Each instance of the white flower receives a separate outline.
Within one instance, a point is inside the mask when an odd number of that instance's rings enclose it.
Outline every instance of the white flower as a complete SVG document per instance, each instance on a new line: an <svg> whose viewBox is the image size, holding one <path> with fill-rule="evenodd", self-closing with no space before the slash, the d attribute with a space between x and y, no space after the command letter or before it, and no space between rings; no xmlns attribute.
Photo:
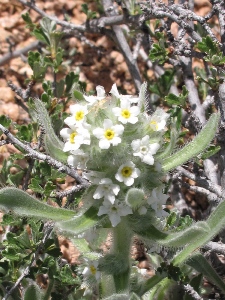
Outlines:
<svg viewBox="0 0 225 300"><path fill-rule="evenodd" d="M87 105L74 104L76 105L70 105L70 111L72 115L73 116L68 117L63 121L70 127L74 125L78 125L83 123L85 120L85 116L88 112Z"/></svg>
<svg viewBox="0 0 225 300"><path fill-rule="evenodd" d="M100 280L100 276L101 274L99 270L98 272L98 261L94 260L96 261L88 260L86 258L86 260L88 264L88 266L86 266L82 273L82 276L83 274L84 278L86 278L90 276L94 276L98 282L99 278Z"/></svg>
<svg viewBox="0 0 225 300"><path fill-rule="evenodd" d="M135 168L135 164L133 162L129 161L120 166L115 176L116 179L120 182L125 182L123 183L127 186L131 186L134 182L134 178L137 178L140 174L140 170L137 168Z"/></svg>
<svg viewBox="0 0 225 300"><path fill-rule="evenodd" d="M105 175L105 174L106 173L102 172L91 171L87 173L85 172L82 173L82 177L88 180L92 183L98 185L100 181Z"/></svg>
<svg viewBox="0 0 225 300"><path fill-rule="evenodd" d="M113 184L111 179L107 178L104 178L100 180L99 185L96 190L93 196L94 199L99 199L103 197L104 197L104 200L108 200L109 201L113 204L115 201L115 195L117 195L119 193L120 189L119 185Z"/></svg>
<svg viewBox="0 0 225 300"><path fill-rule="evenodd" d="M120 222L121 218L121 216L125 216L129 214L132 214L132 209L124 204L125 203L119 203L118 200L115 200L114 204L108 201L104 201L102 207L101 205L99 209L98 216L100 216L106 214L108 214L110 220L113 227L114 227Z"/></svg>
<svg viewBox="0 0 225 300"><path fill-rule="evenodd" d="M67 160L68 164L77 168L78 169L84 169L86 168L86 164L89 158L89 155L85 153L84 152L83 150L79 149L72 151L71 152L72 155L69 155L68 159Z"/></svg>
<svg viewBox="0 0 225 300"><path fill-rule="evenodd" d="M110 146L111 143L113 146L117 146L121 141L121 139L119 136L123 134L124 129L123 125L113 125L112 121L109 119L105 119L103 123L103 128L99 128L99 127L93 130L93 134L100 140L99 143L99 147L102 149L108 149Z"/></svg>
<svg viewBox="0 0 225 300"><path fill-rule="evenodd" d="M76 150L80 147L81 144L85 144L90 145L90 134L88 130L83 127L74 127L70 128L63 128L60 132L60 134L66 143L65 144L63 150L65 152Z"/></svg>
<svg viewBox="0 0 225 300"><path fill-rule="evenodd" d="M85 100L91 105L98 101L102 100L106 97L105 92L105 91L104 87L103 87L99 85L96 87L97 95L98 96L86 96L84 95Z"/></svg>
<svg viewBox="0 0 225 300"><path fill-rule="evenodd" d="M138 120L137 116L140 112L140 111L139 107L135 106L131 106L131 102L127 99L122 99L120 105L122 107L116 107L112 109L112 110L117 117L118 115L118 120L124 124L128 123L135 124Z"/></svg>
<svg viewBox="0 0 225 300"><path fill-rule="evenodd" d="M147 202L155 212L157 217L160 218L161 218L168 215L168 213L167 212L163 210L163 207L166 203L167 198L168 200L168 195L163 194L162 191L162 187L157 187L152 190L151 195L147 200Z"/></svg>
<svg viewBox="0 0 225 300"><path fill-rule="evenodd" d="M131 146L134 152L133 155L135 156L139 156L143 162L147 164L152 165L154 164L154 160L153 156L157 151L159 149L160 145L157 143L150 144L150 139L148 135L147 135L141 139L135 140L132 141Z"/></svg>
<svg viewBox="0 0 225 300"><path fill-rule="evenodd" d="M150 118L149 120L149 124L153 131L159 131L164 130L166 123L167 119L169 118L169 114L166 113L163 109L159 108L157 108L157 109Z"/></svg>
<svg viewBox="0 0 225 300"><path fill-rule="evenodd" d="M113 85L109 93L110 93L115 97L121 100L121 101L128 100L129 100L130 103L138 103L139 101L139 97L135 97L132 95L123 95L119 94L116 84L113 84Z"/></svg>

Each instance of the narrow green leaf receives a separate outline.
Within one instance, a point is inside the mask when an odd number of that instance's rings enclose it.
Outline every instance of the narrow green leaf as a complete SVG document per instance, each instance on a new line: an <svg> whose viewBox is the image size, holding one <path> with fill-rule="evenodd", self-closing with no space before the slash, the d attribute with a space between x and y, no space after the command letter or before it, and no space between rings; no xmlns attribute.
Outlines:
<svg viewBox="0 0 225 300"><path fill-rule="evenodd" d="M97 226L104 217L100 217L97 215L98 211L98 209L94 207L90 207L84 214L77 216L74 217L74 218L67 221L60 222L56 223L56 227L57 227L62 231L68 234L72 234L73 235L78 234L85 231L86 230L91 228Z"/></svg>
<svg viewBox="0 0 225 300"><path fill-rule="evenodd" d="M137 292L136 293L140 296L142 296L151 289L153 288L164 279L167 280L166 275L167 274L157 274L151 277L151 278L146 280L141 286L140 290Z"/></svg>
<svg viewBox="0 0 225 300"><path fill-rule="evenodd" d="M205 258L202 254L198 252L190 257L190 258L186 263L191 266L196 270L201 273L205 276L218 287L222 290L221 291L225 294L225 284L221 277L220 277L214 269Z"/></svg>
<svg viewBox="0 0 225 300"><path fill-rule="evenodd" d="M213 113L210 118L199 134L187 145L186 146L169 157L164 159L161 163L162 163L162 167L165 172L167 172L172 169L176 168L176 167L181 165L188 161L190 159L196 156L204 150L208 145L211 141L215 135L218 126L219 118L220 117L219 113Z"/></svg>
<svg viewBox="0 0 225 300"><path fill-rule="evenodd" d="M33 217L37 219L50 219L56 221L66 220L70 219L74 216L74 212L69 210L54 207L46 204L38 200L19 189L11 187L7 187L0 190L0 209L7 212L11 212L17 215L22 216Z"/></svg>
<svg viewBox="0 0 225 300"><path fill-rule="evenodd" d="M191 243L194 244L196 239L203 235L206 236L206 235L210 229L206 222L202 221L193 224L189 227L182 231L175 232L173 233L169 233L163 232L158 229L152 225L147 229L143 229L143 231L138 231L134 230L138 235L146 239L152 240L163 246L168 247L182 247L186 245Z"/></svg>
<svg viewBox="0 0 225 300"><path fill-rule="evenodd" d="M44 141L45 143L45 147L48 154L59 161L66 162L67 160L68 155L62 150L64 145L64 144L56 135L53 129L49 115L46 109L44 104L39 99L35 99L35 101L34 102L40 124L44 127L45 131Z"/></svg>
<svg viewBox="0 0 225 300"><path fill-rule="evenodd" d="M41 289L39 288L37 284L33 283L32 284L28 286L24 293L23 298L23 300L43 300L43 295Z"/></svg>

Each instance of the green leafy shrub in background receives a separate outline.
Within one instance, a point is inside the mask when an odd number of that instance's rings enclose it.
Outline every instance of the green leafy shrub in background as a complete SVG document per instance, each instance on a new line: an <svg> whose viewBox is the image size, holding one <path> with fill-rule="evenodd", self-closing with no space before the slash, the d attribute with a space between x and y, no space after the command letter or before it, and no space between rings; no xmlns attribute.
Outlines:
<svg viewBox="0 0 225 300"><path fill-rule="evenodd" d="M197 19L205 30L201 38L198 28L194 29L187 23L183 24L178 15L183 15L187 8L171 3L152 6L148 3L137 5L134 0L122 5L124 18L129 17L130 22L135 22L135 17L144 17L143 27L154 41L148 54L158 78L153 82L141 82L136 64L130 65L129 53L124 53L139 95L121 95L114 83L108 95L100 84L96 88L97 95L88 95L84 92L85 84L79 81L79 74L71 72L58 82L56 76L63 63L63 50L60 43L64 32L56 28L58 24L72 28L71 23L45 16L38 25L33 23L28 13L22 16L35 37L45 45L46 53L28 52L28 62L33 72L26 91L22 92L11 84L12 88L25 100L31 121L28 125L13 124L6 116L0 116L0 129L5 136L5 142L13 144L21 152L12 155L3 165L1 171L1 181L4 186L0 191L0 209L5 212L2 223L4 229L1 244L2 249L0 263L0 294L3 299L192 299L201 299L202 276L206 276L224 295L225 285L221 277L207 260L200 249L209 243L225 226L225 205L219 184L214 183L210 177L206 179L187 172L181 166L191 160L195 160L200 169L209 165L209 157L223 151L220 139L222 133L218 132L218 145L209 144L214 138L220 124L224 122L223 108L224 88L223 80L224 50L207 24L208 19L199 17L189 10L190 14L183 22ZM202 187L201 191L219 203L206 219L195 222L188 216L181 216L179 212L167 209L168 190L172 184L172 172L188 176ZM150 277L140 272L130 254L132 244L136 238L143 241L149 258L156 274ZM58 234L67 237L80 252L79 265L70 265L62 258L58 241ZM161 29L159 21L154 22L155 27L152 33L148 17L150 11L153 16L161 18L168 17L168 12L183 31L177 40L172 40L170 31L166 36L165 30L170 26L169 21ZM193 78L191 60L192 55L205 61L206 71L197 69L199 93L215 97L215 102L201 104L195 96L199 94ZM179 149L179 145L186 136L187 131L182 131L182 124L185 117L187 102L193 111L196 136ZM57 186L64 181L67 174L76 180L70 190L57 191ZM91 11L85 3L83 7L90 29L98 17L98 13ZM177 94L172 94L180 67L184 73L184 83ZM43 90L39 98L30 95L30 87L41 81ZM36 281L39 276L47 277L46 288L41 288ZM112 1L102 1L102 7L110 21L110 10L106 9ZM109 252L101 250L102 245L110 237ZM44 79L49 68L53 75L53 83ZM37 10L35 2L21 1L25 5ZM118 25L113 25L115 39L119 42ZM184 33L188 33L191 39L190 44L184 42ZM153 102L169 105L167 112ZM171 53L169 44L182 46ZM177 67L163 69L166 62ZM19 162L25 159L26 167L22 168ZM214 12L218 12L219 3L214 5ZM10 133L11 129L17 129L16 135ZM12 167L17 169L14 175L10 171ZM49 199L58 205L49 205ZM99 28L104 20L99 18ZM61 201L66 196L66 205ZM68 105L69 113L64 112Z"/></svg>

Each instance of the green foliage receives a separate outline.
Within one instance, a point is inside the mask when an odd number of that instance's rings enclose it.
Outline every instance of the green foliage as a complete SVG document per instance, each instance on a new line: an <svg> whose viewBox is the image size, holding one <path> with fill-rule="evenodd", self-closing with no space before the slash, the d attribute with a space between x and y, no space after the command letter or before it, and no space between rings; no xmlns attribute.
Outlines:
<svg viewBox="0 0 225 300"><path fill-rule="evenodd" d="M82 9L82 10L86 15L88 20L89 19L93 19L97 17L96 12L94 12L88 9L88 5L85 3L81 5Z"/></svg>
<svg viewBox="0 0 225 300"><path fill-rule="evenodd" d="M163 65L168 59L169 50L167 48L167 43L166 45L165 39L162 33L158 32L156 34L157 39L159 40L158 43L154 43L149 53L149 57L153 62L157 62L161 65Z"/></svg>
<svg viewBox="0 0 225 300"><path fill-rule="evenodd" d="M203 37L201 42L198 42L197 47L199 50L207 54L206 55L205 58L204 56L205 61L209 62L216 66L217 65L224 65L225 61L225 57L221 51L220 50L217 44L208 36L204 37Z"/></svg>
<svg viewBox="0 0 225 300"><path fill-rule="evenodd" d="M164 262L162 262L157 270L160 274L165 273L166 273L168 278L178 282L180 281L184 282L184 283L189 281L189 280L182 272L179 267L174 266L172 263L168 264L167 264Z"/></svg>
<svg viewBox="0 0 225 300"><path fill-rule="evenodd" d="M173 94L169 93L168 96L165 97L166 102L167 100L168 105L175 105L184 107L185 105L186 100L188 95L188 91L186 87L184 85L182 88L182 92L177 96Z"/></svg>
<svg viewBox="0 0 225 300"><path fill-rule="evenodd" d="M158 95L162 98L163 98L167 95L174 80L174 74L175 74L174 70L166 70L164 74L158 78L157 77L157 81L149 86L150 91Z"/></svg>
<svg viewBox="0 0 225 300"><path fill-rule="evenodd" d="M4 115L1 115L0 118L0 124L7 128L10 126L11 122L11 120Z"/></svg>

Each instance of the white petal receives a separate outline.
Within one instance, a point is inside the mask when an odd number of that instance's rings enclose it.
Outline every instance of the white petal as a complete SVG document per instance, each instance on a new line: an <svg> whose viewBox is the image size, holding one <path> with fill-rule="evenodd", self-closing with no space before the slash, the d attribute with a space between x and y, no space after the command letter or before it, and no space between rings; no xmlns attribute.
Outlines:
<svg viewBox="0 0 225 300"><path fill-rule="evenodd" d="M63 138L64 140L68 139L68 138L72 132L72 130L68 128L63 128L60 132L60 134Z"/></svg>
<svg viewBox="0 0 225 300"><path fill-rule="evenodd" d="M97 215L100 216L108 213L109 211L109 209L108 208L104 206L100 206L99 210Z"/></svg>
<svg viewBox="0 0 225 300"><path fill-rule="evenodd" d="M132 177L135 178L137 178L141 173L141 171L137 168L135 168L132 173Z"/></svg>
<svg viewBox="0 0 225 300"><path fill-rule="evenodd" d="M113 96L115 96L117 98L121 97L120 96L120 95L117 88L116 84L114 83L109 93L113 94Z"/></svg>
<svg viewBox="0 0 225 300"><path fill-rule="evenodd" d="M133 140L131 144L131 146L134 152L136 152L140 150L141 140L139 139L137 140Z"/></svg>
<svg viewBox="0 0 225 300"><path fill-rule="evenodd" d="M101 178L100 184L112 184L112 180L108 178L103 178L102 180Z"/></svg>
<svg viewBox="0 0 225 300"><path fill-rule="evenodd" d="M104 129L103 128L99 128L99 127L93 130L94 137L95 136L99 139L103 137L104 135Z"/></svg>
<svg viewBox="0 0 225 300"><path fill-rule="evenodd" d="M95 199L99 199L103 197L104 195L102 188L98 187L93 195L94 200Z"/></svg>
<svg viewBox="0 0 225 300"><path fill-rule="evenodd" d="M151 154L155 154L158 150L160 148L160 144L156 143L152 143L154 144L150 144L149 149L150 147Z"/></svg>
<svg viewBox="0 0 225 300"><path fill-rule="evenodd" d="M75 125L76 121L74 117L67 117L64 121L65 124L69 126L71 126Z"/></svg>
<svg viewBox="0 0 225 300"><path fill-rule="evenodd" d="M120 142L121 144L121 138L119 137L114 137L111 142L112 142L112 145L115 146L117 146ZM108 148L107 147L107 149L108 149Z"/></svg>
<svg viewBox="0 0 225 300"><path fill-rule="evenodd" d="M120 190L120 189L119 185L113 184L113 185L112 189L114 194L117 195L118 195L118 194Z"/></svg>
<svg viewBox="0 0 225 300"><path fill-rule="evenodd" d="M123 177L124 183L126 186L131 186L134 182L134 178L130 177L125 178L127 177Z"/></svg>
<svg viewBox="0 0 225 300"><path fill-rule="evenodd" d="M149 154L145 155L142 160L143 162L149 165L153 165L154 163L154 159L152 155L151 154L150 152Z"/></svg>
<svg viewBox="0 0 225 300"><path fill-rule="evenodd" d="M118 119L121 123L126 124L127 124L129 119L122 117L124 116L119 116Z"/></svg>
<svg viewBox="0 0 225 300"><path fill-rule="evenodd" d="M99 147L102 149L108 149L110 146L110 142L109 141L105 139L101 139L99 142Z"/></svg>
<svg viewBox="0 0 225 300"><path fill-rule="evenodd" d="M105 97L105 90L103 86L97 85L99 86L96 86L97 95L98 99L100 97Z"/></svg>
<svg viewBox="0 0 225 300"><path fill-rule="evenodd" d="M114 227L119 224L119 223L121 220L120 216L116 214L112 214L108 216L110 217L109 218L111 222L113 227Z"/></svg>
<svg viewBox="0 0 225 300"><path fill-rule="evenodd" d="M116 116L120 116L121 114L121 108L117 107L113 108L112 109L112 110L115 115Z"/></svg>
<svg viewBox="0 0 225 300"><path fill-rule="evenodd" d="M130 112L131 112L133 116L137 116L140 112L140 110L138 106L133 106L130 108Z"/></svg>
<svg viewBox="0 0 225 300"><path fill-rule="evenodd" d="M106 200L110 201L110 203L114 204L115 200L115 196L113 195L108 194L108 195L104 197L104 200Z"/></svg>
<svg viewBox="0 0 225 300"><path fill-rule="evenodd" d="M112 121L109 119L104 119L103 125L104 129L107 129L112 127L113 125Z"/></svg>
<svg viewBox="0 0 225 300"><path fill-rule="evenodd" d="M121 107L122 109L126 109L130 110L131 103L130 102L128 99L124 98L121 102Z"/></svg>
<svg viewBox="0 0 225 300"><path fill-rule="evenodd" d="M119 171L118 173L116 173L115 177L119 182L123 182L123 177Z"/></svg>
<svg viewBox="0 0 225 300"><path fill-rule="evenodd" d="M78 163L78 161L77 157L76 157L73 155L69 155L67 159L67 163L72 166L76 167Z"/></svg>
<svg viewBox="0 0 225 300"><path fill-rule="evenodd" d="M148 135L147 135L143 137L142 140L142 144L145 145L149 145L149 139L150 139Z"/></svg>
<svg viewBox="0 0 225 300"><path fill-rule="evenodd" d="M129 123L134 124L138 122L138 118L136 117L129 117L131 118L127 119Z"/></svg>
<svg viewBox="0 0 225 300"><path fill-rule="evenodd" d="M120 124L113 126L113 128L118 135L121 135L122 134L124 130L124 126Z"/></svg>

